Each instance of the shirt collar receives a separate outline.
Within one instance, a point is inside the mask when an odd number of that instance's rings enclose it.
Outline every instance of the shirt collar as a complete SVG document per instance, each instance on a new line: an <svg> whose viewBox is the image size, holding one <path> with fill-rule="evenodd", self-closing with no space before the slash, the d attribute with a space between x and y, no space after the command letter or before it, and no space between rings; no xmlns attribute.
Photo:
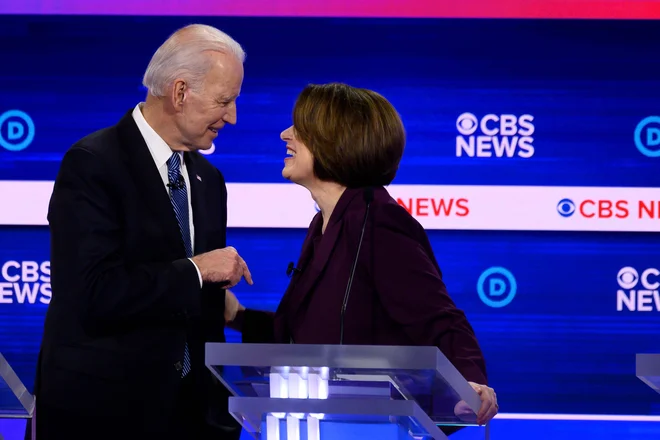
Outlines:
<svg viewBox="0 0 660 440"><path fill-rule="evenodd" d="M144 117L141 110L143 103L139 103L133 110L132 115L144 139L158 169L165 165L171 156L173 152L167 144L148 123ZM182 153L178 153L181 155L181 162L183 165L183 157Z"/></svg>

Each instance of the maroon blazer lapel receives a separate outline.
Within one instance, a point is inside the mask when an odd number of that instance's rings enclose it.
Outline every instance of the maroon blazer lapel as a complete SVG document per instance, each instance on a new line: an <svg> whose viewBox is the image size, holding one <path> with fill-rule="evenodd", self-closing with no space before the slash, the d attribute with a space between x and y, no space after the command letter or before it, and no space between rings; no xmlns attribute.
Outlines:
<svg viewBox="0 0 660 440"><path fill-rule="evenodd" d="M279 304L274 317L275 339L278 342L287 342L291 337L289 333L285 317L288 316L292 296L301 278L303 271L294 271L288 286ZM323 220L320 211L313 219L309 227L302 248L301 252L295 268L303 269L307 266L312 256L314 238L321 232L322 224Z"/></svg>
<svg viewBox="0 0 660 440"><path fill-rule="evenodd" d="M347 189L342 195L334 209L325 231L315 250L313 248L314 239L320 232L323 220L320 213L310 226L310 230L304 243L300 261L303 265L299 280L293 280L285 294L288 305L287 309L291 316L295 316L308 295L313 291L316 283L321 278L339 239L343 226L343 215L346 210L361 192L354 190ZM314 252L313 258L308 259L313 249Z"/></svg>

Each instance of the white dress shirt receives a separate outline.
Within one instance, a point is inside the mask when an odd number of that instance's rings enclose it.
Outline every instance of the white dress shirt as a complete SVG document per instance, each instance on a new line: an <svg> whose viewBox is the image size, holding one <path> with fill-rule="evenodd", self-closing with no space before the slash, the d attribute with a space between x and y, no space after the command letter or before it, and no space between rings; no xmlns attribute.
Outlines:
<svg viewBox="0 0 660 440"><path fill-rule="evenodd" d="M167 162L173 154L172 150L147 122L142 114L141 109L143 103L139 103L132 112L132 116L148 148L163 182L163 187L169 196L169 190L167 186L169 182ZM191 200L191 188L187 169L182 152L178 152L181 156L181 167L180 172L184 179L186 185L189 217L189 226L191 243L193 255L195 251L194 246L195 233ZM197 271L201 287L203 284L200 270L194 262L190 259Z"/></svg>

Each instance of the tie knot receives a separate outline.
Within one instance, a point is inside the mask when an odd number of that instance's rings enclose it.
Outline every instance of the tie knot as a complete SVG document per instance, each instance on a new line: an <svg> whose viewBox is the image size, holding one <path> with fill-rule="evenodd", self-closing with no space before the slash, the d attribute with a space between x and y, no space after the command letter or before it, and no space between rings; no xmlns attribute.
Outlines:
<svg viewBox="0 0 660 440"><path fill-rule="evenodd" d="M174 152L167 162L168 170L169 173L178 174L180 173L181 163L181 157L180 153L176 152Z"/></svg>

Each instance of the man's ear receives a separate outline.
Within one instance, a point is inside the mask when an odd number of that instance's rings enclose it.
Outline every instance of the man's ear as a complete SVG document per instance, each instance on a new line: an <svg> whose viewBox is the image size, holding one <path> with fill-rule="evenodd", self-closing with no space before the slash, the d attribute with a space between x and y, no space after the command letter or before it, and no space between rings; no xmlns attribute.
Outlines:
<svg viewBox="0 0 660 440"><path fill-rule="evenodd" d="M180 110L182 107L187 97L189 89L185 80L181 79L178 79L173 82L171 93L172 100L172 104L175 109Z"/></svg>

